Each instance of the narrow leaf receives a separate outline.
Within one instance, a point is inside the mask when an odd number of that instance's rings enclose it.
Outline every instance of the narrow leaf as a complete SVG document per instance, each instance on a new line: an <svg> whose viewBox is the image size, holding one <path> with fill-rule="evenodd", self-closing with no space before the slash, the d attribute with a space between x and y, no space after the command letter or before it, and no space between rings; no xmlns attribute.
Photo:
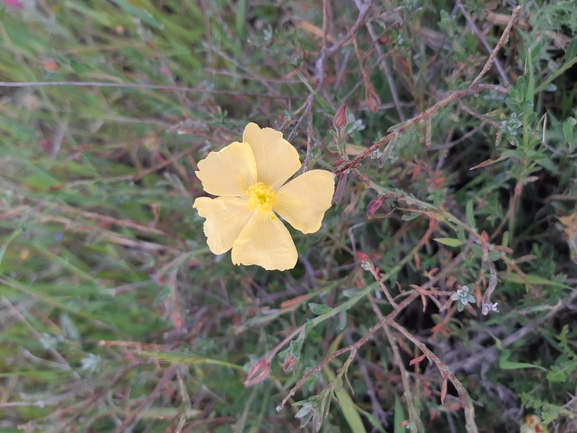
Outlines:
<svg viewBox="0 0 577 433"><path fill-rule="evenodd" d="M539 276L535 275L525 274L523 277L516 273L512 273L502 277L503 279L507 281L521 284L525 284L527 281L529 284L546 285L555 286L564 288L574 290L574 287L557 282L549 280Z"/></svg>
<svg viewBox="0 0 577 433"><path fill-rule="evenodd" d="M140 9L135 6L131 4L126 0L114 0L114 2L123 10L136 18L141 19L145 23L155 28L160 29L164 27L163 23L154 18L150 13L144 10Z"/></svg>
<svg viewBox="0 0 577 433"><path fill-rule="evenodd" d="M343 330L345 328L347 321L347 315L346 311L342 311L339 315L339 330Z"/></svg>
<svg viewBox="0 0 577 433"><path fill-rule="evenodd" d="M446 395L447 393L447 380L446 377L443 381L441 391L441 397L440 395L441 400L441 404L444 404Z"/></svg>
<svg viewBox="0 0 577 433"><path fill-rule="evenodd" d="M469 199L466 205L466 215L467 221L469 225L472 229L476 229L475 218L474 220L473 201Z"/></svg>
<svg viewBox="0 0 577 433"><path fill-rule="evenodd" d="M351 397L344 387L340 386L338 390L335 394L340 404L340 408L346 421L350 428L350 431L362 433L367 431L366 430L363 423L356 406ZM329 380L333 380L335 376L332 370L325 365L324 371Z"/></svg>
<svg viewBox="0 0 577 433"><path fill-rule="evenodd" d="M499 367L503 370L511 370L531 368L536 368L540 369L544 371L547 371L547 369L541 366L533 364L528 363L516 362L509 361L506 359L501 358L499 362Z"/></svg>
<svg viewBox="0 0 577 433"><path fill-rule="evenodd" d="M565 138L567 142L571 148L571 150L573 150L574 142L574 129L577 124L577 120L575 118L571 117L570 116L562 125L562 130Z"/></svg>
<svg viewBox="0 0 577 433"><path fill-rule="evenodd" d="M297 76L303 83L307 88L310 93L314 96L316 100L319 104L327 113L333 115L334 111L329 103L317 92L313 88L306 78L301 72L297 72Z"/></svg>
<svg viewBox="0 0 577 433"><path fill-rule="evenodd" d="M461 241L457 239L453 238L434 238L435 241L447 246L454 247L458 247L462 245Z"/></svg>
<svg viewBox="0 0 577 433"><path fill-rule="evenodd" d="M330 311L332 309L330 308L324 304L309 303L308 305L312 313L316 315L321 315L326 313Z"/></svg>
<svg viewBox="0 0 577 433"><path fill-rule="evenodd" d="M577 37L571 40L567 47L566 51L565 64L566 64L572 61L577 55Z"/></svg>
<svg viewBox="0 0 577 433"><path fill-rule="evenodd" d="M505 156L503 155L498 158L494 160L489 159L484 161L481 163L475 166L470 168L469 170L472 170L480 168L489 166L502 161L508 158L508 156Z"/></svg>
<svg viewBox="0 0 577 433"><path fill-rule="evenodd" d="M149 357L154 358L162 362L167 362L188 365L217 365L243 371L242 366L216 359L193 354L173 352L171 352L138 351L137 355L144 357Z"/></svg>
<svg viewBox="0 0 577 433"><path fill-rule="evenodd" d="M394 423L394 433L405 433L405 428L401 425L405 420L405 416L401 402L400 398L395 394L395 398Z"/></svg>
<svg viewBox="0 0 577 433"><path fill-rule="evenodd" d="M423 360L425 359L426 355L424 354L420 356L411 360L409 363L409 365L413 365L414 364L419 363Z"/></svg>
<svg viewBox="0 0 577 433"><path fill-rule="evenodd" d="M409 221L418 217L421 215L421 212L414 212L414 213L402 215L401 218L401 219L405 221Z"/></svg>

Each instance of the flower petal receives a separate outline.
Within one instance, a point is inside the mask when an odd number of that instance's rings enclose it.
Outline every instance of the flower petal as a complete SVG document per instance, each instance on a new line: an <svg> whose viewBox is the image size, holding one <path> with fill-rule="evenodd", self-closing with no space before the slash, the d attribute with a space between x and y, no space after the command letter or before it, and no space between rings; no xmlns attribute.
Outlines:
<svg viewBox="0 0 577 433"><path fill-rule="evenodd" d="M206 197L196 198L193 208L197 209L200 216L206 218L204 225L204 232L207 237L207 242L210 249L214 254L222 254L231 249L235 241L253 215L253 211L249 209L247 200L242 198L232 197L219 197L215 199L211 199Z"/></svg>
<svg viewBox="0 0 577 433"><path fill-rule="evenodd" d="M249 143L252 148L256 161L258 176L258 180L275 189L284 184L301 166L299 156L297 150L287 141L283 139L283 134L271 128L260 128L256 123L249 123L244 130L243 141Z"/></svg>
<svg viewBox="0 0 577 433"><path fill-rule="evenodd" d="M273 209L277 213L294 227L304 233L311 233L316 232L320 228L325 211L331 206L332 197L334 192L334 178L331 172L324 170L311 170L292 180L288 183L280 188L276 193L276 203Z"/></svg>
<svg viewBox="0 0 577 433"><path fill-rule="evenodd" d="M287 229L277 216L272 212L255 212L252 218L240 234L234 243L232 251L232 260L234 264L254 265L258 265L268 270L281 270L292 269L296 265L298 254L293 241Z"/></svg>
<svg viewBox="0 0 577 433"><path fill-rule="evenodd" d="M257 182L257 168L254 155L250 145L247 143L234 142L218 152L210 152L206 158L198 163L199 170L196 174L203 184L203 189L208 193L219 196L227 196L246 197L246 190Z"/></svg>

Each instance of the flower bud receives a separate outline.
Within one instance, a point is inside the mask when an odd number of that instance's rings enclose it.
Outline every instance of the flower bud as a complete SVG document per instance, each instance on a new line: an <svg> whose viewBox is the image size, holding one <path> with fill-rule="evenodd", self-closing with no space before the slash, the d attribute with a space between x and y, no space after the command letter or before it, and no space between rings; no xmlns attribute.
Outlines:
<svg viewBox="0 0 577 433"><path fill-rule="evenodd" d="M283 371L285 372L289 372L293 371L297 364L299 359L290 353L286 356L283 366Z"/></svg>
<svg viewBox="0 0 577 433"><path fill-rule="evenodd" d="M259 358L252 366L245 382L244 383L245 387L249 387L259 383L267 379L270 374L271 368L270 362L264 358Z"/></svg>
<svg viewBox="0 0 577 433"><path fill-rule="evenodd" d="M373 265L369 257L369 256L364 253L360 252L357 252L357 256L358 258L361 262L361 268L364 270L369 271L373 269Z"/></svg>
<svg viewBox="0 0 577 433"><path fill-rule="evenodd" d="M346 103L344 103L339 109L336 114L333 121L333 124L335 128L341 128L345 126L346 126L347 122L346 109Z"/></svg>
<svg viewBox="0 0 577 433"><path fill-rule="evenodd" d="M371 219L375 213L381 206L385 200L385 196L381 195L379 195L371 201L367 207L367 215L368 219Z"/></svg>

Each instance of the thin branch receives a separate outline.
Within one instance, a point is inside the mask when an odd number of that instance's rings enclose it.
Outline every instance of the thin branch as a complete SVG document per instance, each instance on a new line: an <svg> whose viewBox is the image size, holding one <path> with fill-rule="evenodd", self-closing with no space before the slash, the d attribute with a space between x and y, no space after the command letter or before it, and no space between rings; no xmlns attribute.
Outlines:
<svg viewBox="0 0 577 433"><path fill-rule="evenodd" d="M508 88L501 86L479 84L482 79L490 69L496 58L498 52L508 39L511 29L521 10L521 6L518 6L513 12L509 22L497 44L491 53L487 61L482 70L467 89L452 92L445 98L415 117L401 124L389 134L362 152L352 159L342 164L335 169L335 174L340 175L354 167L362 160L392 140L413 127L414 125L425 122L428 118L432 116L440 109L454 101L469 96L478 95L480 91L490 90L502 93L508 93Z"/></svg>
<svg viewBox="0 0 577 433"><path fill-rule="evenodd" d="M155 52L156 57L158 58L164 70L165 75L167 75L173 86L175 89L177 86L177 82L171 70L168 62L151 38L147 38L143 36L145 43L152 48ZM185 92L179 91L175 91L176 94L182 106L187 108L191 108L192 103L186 96ZM142 32L139 34L143 35L148 34L142 30L142 24L138 20L138 25L141 29ZM185 110L183 110L183 116L188 119L189 117Z"/></svg>
<svg viewBox="0 0 577 433"><path fill-rule="evenodd" d="M474 135L478 132L487 124L483 122L468 132L458 139L439 146L433 146L426 150L429 151L447 150L464 141Z"/></svg>
<svg viewBox="0 0 577 433"><path fill-rule="evenodd" d="M324 76L324 69L327 58L335 53L347 43L357 32L362 25L364 25L366 19L371 8L372 1L367 1L360 10L357 20L344 37L336 44L327 49L323 49L315 64L315 78L319 84L322 83Z"/></svg>
<svg viewBox="0 0 577 433"><path fill-rule="evenodd" d="M482 79L490 69L493 63L495 62L497 54L502 47L507 41L511 30L513 25L517 19L522 7L523 6L519 5L513 11L509 21L500 38L497 44L491 52L488 60L485 64L482 70L479 74L471 84L469 88L473 88L477 87Z"/></svg>
<svg viewBox="0 0 577 433"><path fill-rule="evenodd" d="M533 319L524 326L506 337L501 342L501 347L506 348L520 341L526 336L536 330L541 324L546 322L552 318L559 315L560 311L570 305L573 300L577 298L577 291L573 291L564 300L559 302L545 315L541 317ZM495 345L478 352L474 353L469 357L465 359L460 359L453 367L454 372L463 371L470 371L478 365L483 363L489 359L493 360L497 358L497 353L500 349Z"/></svg>
<svg viewBox="0 0 577 433"><path fill-rule="evenodd" d="M33 336L40 342L43 337L29 322L22 314L6 297L2 297L1 301L11 312L19 321L23 323ZM58 351L53 348L49 347L46 349L57 362L58 363L51 363L66 371L70 371L76 380L80 380L80 377L78 373L72 370L72 368L68 362Z"/></svg>
<svg viewBox="0 0 577 433"><path fill-rule="evenodd" d="M122 424L118 426L112 433L120 433L129 426L148 405L153 402L155 398L159 395L164 388L166 384L170 381L175 374L178 366L174 365L167 370L165 372L161 380L160 380L155 388L141 403L130 415L126 417Z"/></svg>
<svg viewBox="0 0 577 433"><path fill-rule="evenodd" d="M267 80L260 77L248 68L239 63L232 57L228 55L224 52L213 46L211 46L211 50L215 53L246 73L251 74L272 94L277 94L275 89ZM203 43L206 49L208 44Z"/></svg>
<svg viewBox="0 0 577 433"><path fill-rule="evenodd" d="M277 411L280 411L286 403L307 380L314 374L325 366L328 362L344 353L350 352L354 352L371 338L373 334L385 324L390 324L393 320L403 309L407 307L416 299L421 295L416 291L412 293L399 304L399 308L394 310L375 325L369 329L367 333L353 344L333 352L314 367L307 372L303 376L293 387L277 407Z"/></svg>
<svg viewBox="0 0 577 433"><path fill-rule="evenodd" d="M475 413L472 400L467 391L459 380L451 371L447 365L443 363L440 359L421 342L403 327L395 322L391 322L390 325L396 329L408 339L414 343L427 357L432 362L436 365L444 379L449 379L456 388L459 395L461 405L465 408L466 429L467 433L479 433L475 421Z"/></svg>
<svg viewBox="0 0 577 433"><path fill-rule="evenodd" d="M354 167L361 161L386 144L411 128L415 125L423 122L428 118L435 114L440 109L461 98L475 95L482 91L488 90L495 91L502 93L508 93L507 89L501 86L480 84L474 88L470 87L466 89L452 92L448 96L420 114L404 123L400 124L400 126L371 146L350 160L342 164L335 169L335 174L340 175Z"/></svg>
<svg viewBox="0 0 577 433"><path fill-rule="evenodd" d="M417 290L409 293L408 297L401 302L398 307L369 329L367 333L353 344L338 350L332 353L311 369L297 382L277 407L276 410L280 411L287 402L306 381L317 371L323 368L328 362L344 353L356 351L365 343L369 340L374 333L383 326L392 323L395 317L421 295ZM431 280L421 286L421 290L427 290L434 286L438 281L446 276L463 261L468 253L473 242L473 238L471 236L461 252L454 258L448 266L447 266ZM300 327L289 336L296 335L297 330L300 331Z"/></svg>
<svg viewBox="0 0 577 433"><path fill-rule="evenodd" d="M486 39L475 24L472 18L467 12L461 2L462 1L458 1L456 6L461 12L471 27L472 30L475 35L481 42L485 49L490 53L491 49ZM503 84L508 85L509 81L505 72L501 64L498 59L495 59L495 66L502 80Z"/></svg>
<svg viewBox="0 0 577 433"><path fill-rule="evenodd" d="M461 100L458 103L461 109L472 116L480 120L484 123L486 123L498 130L501 128L501 125L497 122L493 120L488 117L478 113L469 107Z"/></svg>
<svg viewBox="0 0 577 433"><path fill-rule="evenodd" d="M401 356L396 338L387 326L383 326L382 328L392 350L396 366L399 368L401 379L403 386L403 395L406 401L410 421L417 426L417 431L423 431L424 429L423 425L416 408L414 399L412 395L411 386L409 382L409 376L405 367L405 364ZM383 316L373 297L369 295L368 299L379 321L383 320Z"/></svg>
<svg viewBox="0 0 577 433"><path fill-rule="evenodd" d="M307 120L307 143L306 154L305 158L303 162L303 172L307 172L310 161L311 153L313 142L313 116L312 112L313 104L311 99L311 103L308 104L304 114Z"/></svg>
<svg viewBox="0 0 577 433"><path fill-rule="evenodd" d="M371 38L378 56L378 67L385 76L390 90L394 105L401 121L404 122L406 118L402 109L401 110L402 103L398 95L394 80L385 56L381 47L378 42L378 37L369 21L365 25ZM361 12L362 5L361 0L354 0L357 7Z"/></svg>
<svg viewBox="0 0 577 433"><path fill-rule="evenodd" d="M307 98L304 104L296 111L299 112L304 109L303 113L296 122L291 133L287 137L287 141L291 141L296 135L298 131L300 125L307 115L307 111L311 110L314 102L314 96L311 92Z"/></svg>
<svg viewBox="0 0 577 433"><path fill-rule="evenodd" d="M373 415L379 420L384 427L388 427L388 423L386 414L381 405L379 401L375 391L375 387L372 381L366 364L364 359L357 353L356 358L364 380L367 387L367 394L371 402L372 407L373 411ZM345 339L349 345L354 343L351 337L347 332Z"/></svg>
<svg viewBox="0 0 577 433"><path fill-rule="evenodd" d="M300 96L286 95L276 95L259 93L222 90L213 90L200 88L178 87L162 85L126 83L100 82L53 81L54 82L37 81L35 82L0 82L0 87L16 88L31 87L91 87L114 88L139 89L158 90L170 92L184 92L197 93L220 94L238 96L247 96L274 99L292 99L299 100L304 99Z"/></svg>
<svg viewBox="0 0 577 433"><path fill-rule="evenodd" d="M359 69L364 83L365 89L365 99L370 111L374 112L378 111L378 106L381 102L377 94L363 65L364 61L363 57L358 47L355 36L353 38L354 50L358 60Z"/></svg>

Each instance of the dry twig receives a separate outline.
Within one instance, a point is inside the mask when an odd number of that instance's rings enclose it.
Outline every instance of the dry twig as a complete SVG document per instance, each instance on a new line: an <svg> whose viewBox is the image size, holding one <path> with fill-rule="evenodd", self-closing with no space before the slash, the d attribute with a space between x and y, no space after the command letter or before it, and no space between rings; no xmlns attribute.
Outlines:
<svg viewBox="0 0 577 433"><path fill-rule="evenodd" d="M513 12L510 20L501 37L489 57L483 68L467 89L460 90L452 92L446 97L415 117L399 125L389 134L380 139L379 141L360 153L352 159L343 163L335 169L335 174L340 175L355 167L364 159L385 145L389 142L418 124L422 123L427 119L437 113L437 111L455 101L468 96L478 95L482 91L490 90L505 94L509 93L507 87L492 85L486 85L479 83L490 69L496 58L498 52L508 39L510 31L520 12L522 6L518 6Z"/></svg>

